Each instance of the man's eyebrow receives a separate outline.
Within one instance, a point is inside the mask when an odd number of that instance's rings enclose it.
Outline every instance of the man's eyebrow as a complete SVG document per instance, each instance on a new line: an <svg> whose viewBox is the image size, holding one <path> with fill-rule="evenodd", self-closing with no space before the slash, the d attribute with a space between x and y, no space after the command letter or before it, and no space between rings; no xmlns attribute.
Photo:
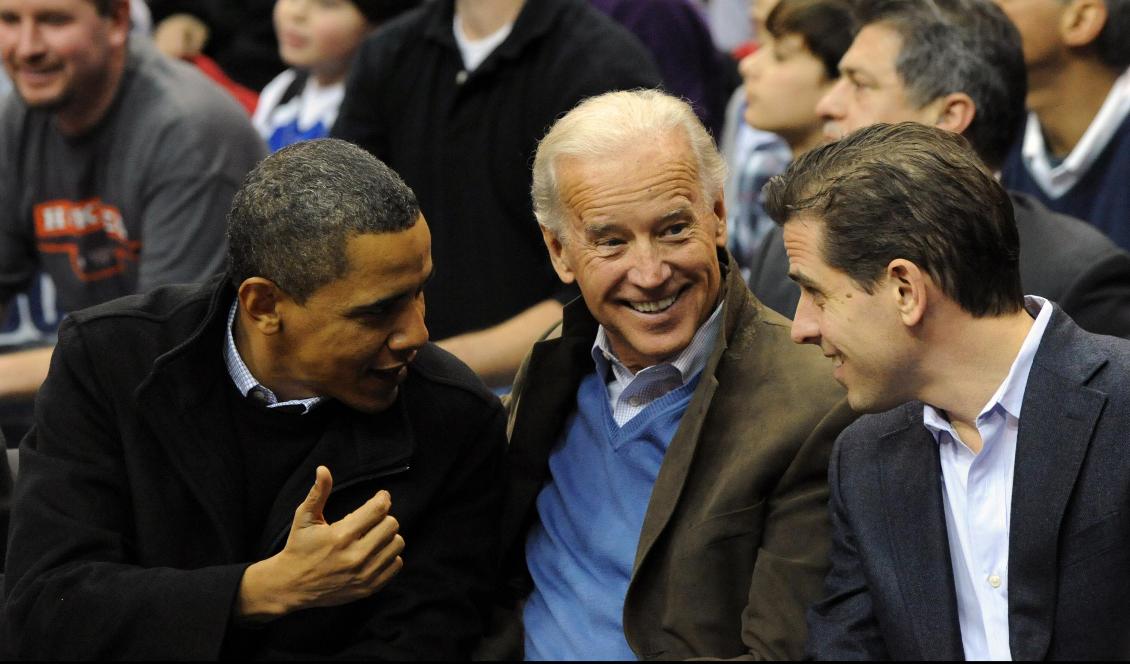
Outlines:
<svg viewBox="0 0 1130 664"><path fill-rule="evenodd" d="M870 72L855 66L846 66L848 67L841 66L839 69L840 75L847 77L850 79L862 79L866 81L871 81L875 80L875 76Z"/></svg>
<svg viewBox="0 0 1130 664"><path fill-rule="evenodd" d="M670 211L665 214L659 219L659 223L666 223L672 221L678 220L693 219L692 210L688 207L681 207Z"/></svg>
<svg viewBox="0 0 1130 664"><path fill-rule="evenodd" d="M584 231L586 236L599 236L606 235L618 230L618 226L611 223L590 223L585 226Z"/></svg>
<svg viewBox="0 0 1130 664"><path fill-rule="evenodd" d="M787 276L790 279L802 287L818 293L823 293L822 289L811 279L799 271L790 271Z"/></svg>
<svg viewBox="0 0 1130 664"><path fill-rule="evenodd" d="M384 309L404 299L413 297L431 281L435 274L434 267L418 286L388 296L367 304L359 305L350 309L346 312L346 316L351 317L363 315Z"/></svg>

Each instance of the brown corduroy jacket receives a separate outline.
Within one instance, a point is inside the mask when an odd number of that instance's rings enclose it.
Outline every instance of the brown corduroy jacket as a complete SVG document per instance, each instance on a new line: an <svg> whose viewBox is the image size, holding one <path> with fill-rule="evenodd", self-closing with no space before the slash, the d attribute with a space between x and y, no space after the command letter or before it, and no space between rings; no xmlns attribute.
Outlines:
<svg viewBox="0 0 1130 664"><path fill-rule="evenodd" d="M828 563L827 465L834 438L854 419L827 363L815 347L794 345L789 336L789 321L759 304L733 268L727 276L722 329L698 386L666 454L654 486L639 539L623 615L627 641L643 659L727 658L798 659L803 653L806 607L819 597ZM523 554L526 535L537 514L534 500L549 478L548 457L575 405L579 381L594 368L590 353L598 326L579 299L567 306L559 334L536 344L517 379L510 403L509 497L501 526L513 599L523 598L531 588Z"/></svg>

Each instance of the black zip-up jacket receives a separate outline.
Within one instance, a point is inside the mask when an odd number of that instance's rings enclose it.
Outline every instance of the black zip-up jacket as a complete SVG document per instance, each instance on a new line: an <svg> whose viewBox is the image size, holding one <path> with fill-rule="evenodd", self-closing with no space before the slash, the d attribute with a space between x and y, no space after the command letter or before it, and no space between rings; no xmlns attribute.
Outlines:
<svg viewBox="0 0 1130 664"><path fill-rule="evenodd" d="M231 381L222 358L224 327L234 292L222 279L209 284L165 287L72 314L61 327L50 373L38 396L34 429L24 441L14 503L6 580L7 610L13 647L20 656L41 659L213 659L222 657L293 658L451 659L465 657L483 629L482 605L494 579L504 437L502 406L467 368L434 345L421 349L392 408L372 416L343 408L286 483L255 538L243 522L243 468L230 462L235 442L222 400L231 398ZM324 514L331 523L352 511L380 489L388 489L406 546L401 574L370 598L338 607L299 611L255 630L232 627L233 608L244 569L282 549L296 508L309 491L318 463L330 467L335 483ZM247 541L259 542L248 560Z"/></svg>

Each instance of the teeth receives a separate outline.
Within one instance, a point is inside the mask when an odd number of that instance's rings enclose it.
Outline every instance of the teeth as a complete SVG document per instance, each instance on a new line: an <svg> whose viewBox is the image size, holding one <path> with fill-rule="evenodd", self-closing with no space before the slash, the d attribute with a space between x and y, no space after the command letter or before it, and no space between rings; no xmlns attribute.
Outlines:
<svg viewBox="0 0 1130 664"><path fill-rule="evenodd" d="M629 302L629 305L635 310L642 313L653 313L663 311L672 305L677 298L677 294L661 300L650 302Z"/></svg>

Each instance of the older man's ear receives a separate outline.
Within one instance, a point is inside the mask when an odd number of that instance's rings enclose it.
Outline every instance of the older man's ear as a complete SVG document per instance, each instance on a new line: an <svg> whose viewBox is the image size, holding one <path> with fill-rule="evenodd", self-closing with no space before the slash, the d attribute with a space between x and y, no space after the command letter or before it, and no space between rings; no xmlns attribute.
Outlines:
<svg viewBox="0 0 1130 664"><path fill-rule="evenodd" d="M553 230L543 225L540 228L554 269L561 281L567 284L572 284L575 280L575 273L568 259L565 255L564 247L559 235Z"/></svg>
<svg viewBox="0 0 1130 664"><path fill-rule="evenodd" d="M720 188L716 194L713 209L713 213L717 220L717 225L715 231L715 245L724 249L727 245L728 235L727 216L725 206L724 191Z"/></svg>

